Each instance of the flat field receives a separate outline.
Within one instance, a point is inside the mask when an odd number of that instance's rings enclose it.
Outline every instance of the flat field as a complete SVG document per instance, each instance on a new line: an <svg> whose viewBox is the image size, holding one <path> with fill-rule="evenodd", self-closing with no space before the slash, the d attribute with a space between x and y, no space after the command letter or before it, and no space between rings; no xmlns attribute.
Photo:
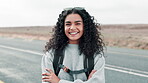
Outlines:
<svg viewBox="0 0 148 83"><path fill-rule="evenodd" d="M144 49L148 50L148 24L113 24L109 25L101 25L101 29L100 32L102 33L102 37L106 45L107 46L111 46L122 47L138 49ZM0 36L6 37L17 38L23 38L31 40L36 39L40 40L44 40L48 41L49 38L51 38L53 31L53 26L25 26L23 27L0 27Z"/></svg>

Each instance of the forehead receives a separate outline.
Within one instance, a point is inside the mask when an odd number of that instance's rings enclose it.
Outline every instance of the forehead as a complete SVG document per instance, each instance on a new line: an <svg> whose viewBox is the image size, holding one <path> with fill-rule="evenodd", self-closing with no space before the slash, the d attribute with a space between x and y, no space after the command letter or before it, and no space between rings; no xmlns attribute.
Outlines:
<svg viewBox="0 0 148 83"><path fill-rule="evenodd" d="M67 15L67 17L65 18L65 22L68 21L74 22L77 21L82 21L82 19L80 15L78 14L71 14Z"/></svg>

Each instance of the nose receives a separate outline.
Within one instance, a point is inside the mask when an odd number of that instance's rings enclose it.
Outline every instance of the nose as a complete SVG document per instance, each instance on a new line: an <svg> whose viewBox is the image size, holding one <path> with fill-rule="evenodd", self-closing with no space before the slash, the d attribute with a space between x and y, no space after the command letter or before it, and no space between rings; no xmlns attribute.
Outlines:
<svg viewBox="0 0 148 83"><path fill-rule="evenodd" d="M70 28L71 29L73 30L77 28L76 27L73 23Z"/></svg>

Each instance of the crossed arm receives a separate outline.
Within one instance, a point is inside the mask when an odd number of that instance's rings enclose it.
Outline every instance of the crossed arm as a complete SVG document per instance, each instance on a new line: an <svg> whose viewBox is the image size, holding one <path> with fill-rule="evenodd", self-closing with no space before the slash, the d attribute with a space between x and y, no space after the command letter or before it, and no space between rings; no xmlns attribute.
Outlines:
<svg viewBox="0 0 148 83"><path fill-rule="evenodd" d="M42 80L43 82L41 83L105 83L105 79L104 72L105 61L104 58L97 57L98 59L95 64L94 69L90 74L87 80L88 81L83 81L79 79L72 81L74 82L70 81L61 79L57 76L55 74L53 71L52 60L53 60L52 57L48 56L45 55L42 59ZM51 69L46 69L49 68Z"/></svg>
<svg viewBox="0 0 148 83"><path fill-rule="evenodd" d="M50 72L48 73L43 73L42 76L46 76L42 78L42 81L46 82L55 83L59 83L60 79L59 80L58 76L56 76L54 72L50 69L46 69L46 71ZM92 70L92 71L89 76L88 79L89 80L92 76L97 70Z"/></svg>

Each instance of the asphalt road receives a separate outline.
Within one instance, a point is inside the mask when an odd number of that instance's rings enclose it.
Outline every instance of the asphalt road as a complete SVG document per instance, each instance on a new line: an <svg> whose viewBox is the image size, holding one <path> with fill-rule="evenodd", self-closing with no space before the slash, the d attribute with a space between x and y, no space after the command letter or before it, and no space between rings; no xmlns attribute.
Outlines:
<svg viewBox="0 0 148 83"><path fill-rule="evenodd" d="M45 41L35 40L14 39L10 38L6 38L0 37L0 83L41 83L41 68L40 66L41 62L41 58L43 54L43 52L44 46L46 42ZM123 48L109 47L107 47L107 51L105 53L106 57L107 56L106 60L105 75L106 79L106 83L148 83L148 51L146 50L139 50Z"/></svg>

